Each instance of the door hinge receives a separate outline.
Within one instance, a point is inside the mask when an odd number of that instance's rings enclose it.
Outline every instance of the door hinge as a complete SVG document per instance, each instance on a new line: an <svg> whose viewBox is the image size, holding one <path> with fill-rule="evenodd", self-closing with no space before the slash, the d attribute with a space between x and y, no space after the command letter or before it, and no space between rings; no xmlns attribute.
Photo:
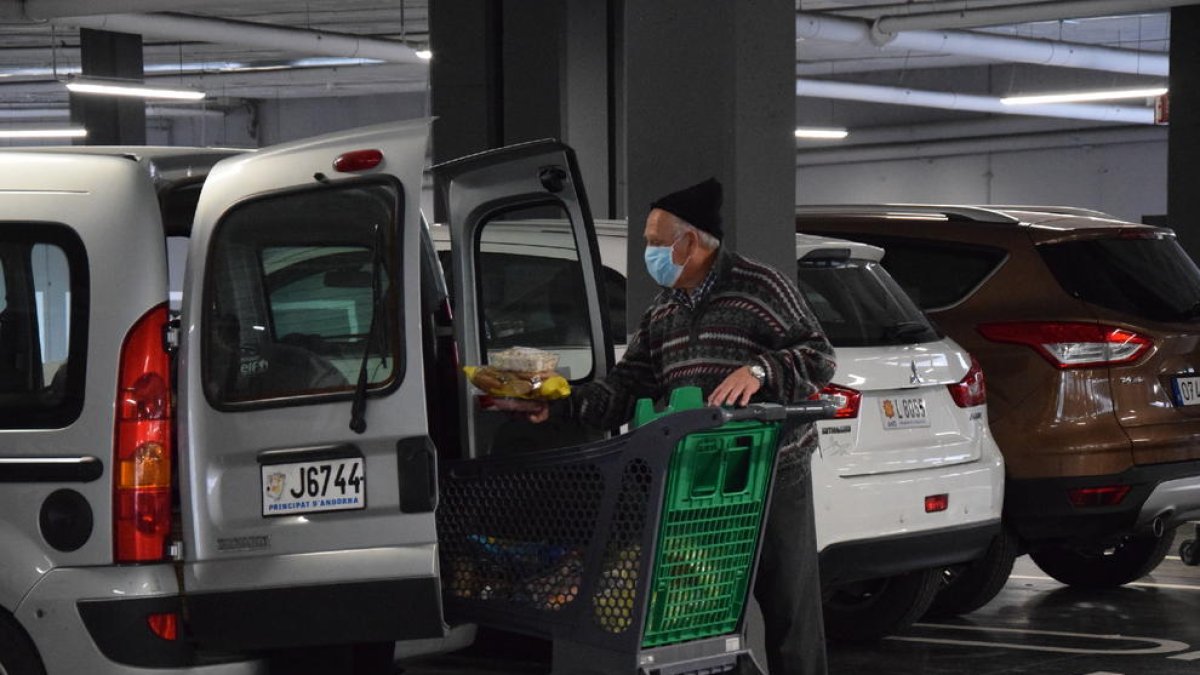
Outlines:
<svg viewBox="0 0 1200 675"><path fill-rule="evenodd" d="M177 352L180 344L180 334L181 322L179 316L175 315L170 318L163 328L163 348L168 354L173 355Z"/></svg>
<svg viewBox="0 0 1200 675"><path fill-rule="evenodd" d="M167 552L170 559L174 561L182 561L184 558L184 542L176 540L169 544Z"/></svg>

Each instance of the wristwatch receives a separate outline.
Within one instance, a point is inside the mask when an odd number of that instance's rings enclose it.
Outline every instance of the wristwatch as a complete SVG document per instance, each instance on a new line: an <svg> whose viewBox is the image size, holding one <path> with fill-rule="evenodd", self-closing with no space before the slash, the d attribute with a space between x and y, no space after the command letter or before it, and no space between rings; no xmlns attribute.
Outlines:
<svg viewBox="0 0 1200 675"><path fill-rule="evenodd" d="M765 383L767 376L766 369L761 365L753 364L747 366L750 374L756 378L761 386Z"/></svg>

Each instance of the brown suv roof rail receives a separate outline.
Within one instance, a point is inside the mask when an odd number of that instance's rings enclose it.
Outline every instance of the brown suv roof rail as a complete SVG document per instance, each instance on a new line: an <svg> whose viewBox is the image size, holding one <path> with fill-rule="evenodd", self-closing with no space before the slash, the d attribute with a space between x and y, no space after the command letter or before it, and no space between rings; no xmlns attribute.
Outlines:
<svg viewBox="0 0 1200 675"><path fill-rule="evenodd" d="M890 214L895 215L921 215L940 216L951 221L959 221L1018 225L1021 221L992 207L893 203L887 204L801 205L796 207L796 215L831 215L842 216Z"/></svg>
<svg viewBox="0 0 1200 675"><path fill-rule="evenodd" d="M981 207L1001 211L1021 211L1072 216L1091 217L1117 220L1116 216L1097 210L1077 207L1061 206L1015 205L988 205Z"/></svg>

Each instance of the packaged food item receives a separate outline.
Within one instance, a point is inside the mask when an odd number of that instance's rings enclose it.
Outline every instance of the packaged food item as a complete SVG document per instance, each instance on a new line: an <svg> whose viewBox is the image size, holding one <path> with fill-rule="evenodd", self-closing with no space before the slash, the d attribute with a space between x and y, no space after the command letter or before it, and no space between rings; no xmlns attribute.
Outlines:
<svg viewBox="0 0 1200 675"><path fill-rule="evenodd" d="M469 366L463 369L471 383L484 392L494 397L542 400L557 400L570 395L570 387L567 380L553 371L558 361L558 355L533 348L517 347L489 354L490 365L477 367Z"/></svg>

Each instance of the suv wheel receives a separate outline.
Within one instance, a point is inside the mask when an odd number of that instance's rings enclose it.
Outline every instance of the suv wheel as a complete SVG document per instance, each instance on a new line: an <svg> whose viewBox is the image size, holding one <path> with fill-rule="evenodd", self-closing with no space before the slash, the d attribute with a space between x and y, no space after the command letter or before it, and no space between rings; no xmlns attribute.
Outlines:
<svg viewBox="0 0 1200 675"><path fill-rule="evenodd" d="M1059 544L1044 545L1030 553L1030 557L1045 573L1065 584L1088 588L1109 588L1123 585L1147 575L1162 562L1173 543L1175 528L1169 528L1159 537L1140 535L1130 537L1113 550L1095 548L1091 550Z"/></svg>
<svg viewBox="0 0 1200 675"><path fill-rule="evenodd" d="M987 604L1002 590L1009 576L1018 553L1017 537L1006 527L992 542L983 557L958 568L945 571L946 584L937 595L929 609L928 617L946 617L969 613Z"/></svg>
<svg viewBox="0 0 1200 675"><path fill-rule="evenodd" d="M934 599L942 583L942 569L928 569L895 576L852 583L835 588L823 605L826 634L830 639L849 642L876 640L886 635L905 629L924 614Z"/></svg>
<svg viewBox="0 0 1200 675"><path fill-rule="evenodd" d="M31 640L16 620L0 609L0 675L45 675L44 667Z"/></svg>

